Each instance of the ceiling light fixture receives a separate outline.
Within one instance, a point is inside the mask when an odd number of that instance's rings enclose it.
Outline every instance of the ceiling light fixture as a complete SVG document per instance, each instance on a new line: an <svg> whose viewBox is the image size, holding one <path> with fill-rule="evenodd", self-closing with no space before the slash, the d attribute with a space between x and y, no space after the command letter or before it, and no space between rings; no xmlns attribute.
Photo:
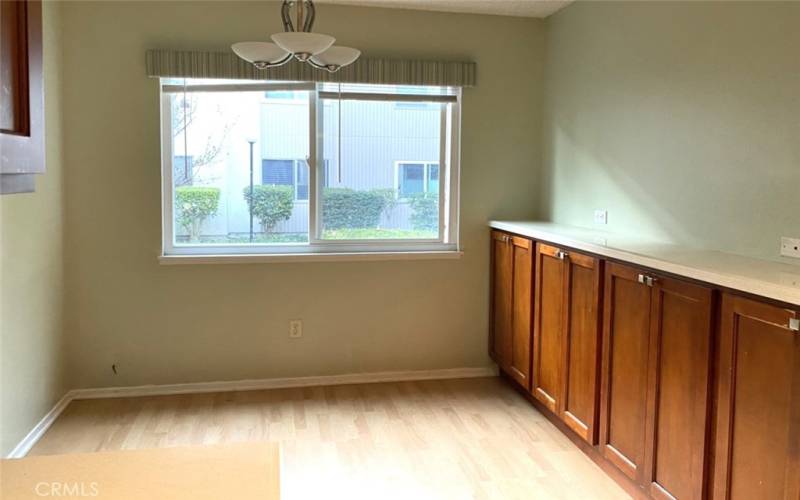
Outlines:
<svg viewBox="0 0 800 500"><path fill-rule="evenodd" d="M232 50L241 58L251 63L258 69L265 69L280 66L287 63L293 58L319 69L323 69L332 73L354 62L360 55L360 51L353 48L333 45L335 38L329 35L311 32L315 19L315 7L312 0L284 0L281 7L281 16L285 32L271 35L272 42L242 42L231 45ZM294 8L295 23L292 20L292 12Z"/></svg>

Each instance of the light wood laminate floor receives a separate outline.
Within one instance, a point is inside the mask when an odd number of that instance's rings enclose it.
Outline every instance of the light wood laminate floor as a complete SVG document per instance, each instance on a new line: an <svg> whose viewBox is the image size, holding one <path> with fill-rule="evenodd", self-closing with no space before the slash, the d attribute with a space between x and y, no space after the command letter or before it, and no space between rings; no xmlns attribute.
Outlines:
<svg viewBox="0 0 800 500"><path fill-rule="evenodd" d="M116 399L73 401L38 443L29 455L259 441L280 441L282 448L282 499L291 500L326 498L367 499L622 499L630 497L500 377L456 380L389 383Z"/></svg>

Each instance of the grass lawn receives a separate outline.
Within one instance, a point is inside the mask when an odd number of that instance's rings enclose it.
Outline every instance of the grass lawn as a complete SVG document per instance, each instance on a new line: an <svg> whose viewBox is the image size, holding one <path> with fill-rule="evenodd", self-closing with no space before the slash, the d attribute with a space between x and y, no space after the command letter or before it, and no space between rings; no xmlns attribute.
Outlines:
<svg viewBox="0 0 800 500"><path fill-rule="evenodd" d="M386 229L375 229L366 228L362 229L345 229L323 230L323 239L337 240L358 239L434 239L438 238L438 231L416 230Z"/></svg>
<svg viewBox="0 0 800 500"><path fill-rule="evenodd" d="M323 230L323 240L345 240L352 239L356 240L383 239L436 239L438 235L437 231L366 228ZM277 244L308 243L308 233L283 233L273 234L255 233L253 237L253 244ZM231 234L226 236L204 236L200 238L199 244L245 244L250 243L249 234ZM178 237L178 244L189 244L187 237Z"/></svg>

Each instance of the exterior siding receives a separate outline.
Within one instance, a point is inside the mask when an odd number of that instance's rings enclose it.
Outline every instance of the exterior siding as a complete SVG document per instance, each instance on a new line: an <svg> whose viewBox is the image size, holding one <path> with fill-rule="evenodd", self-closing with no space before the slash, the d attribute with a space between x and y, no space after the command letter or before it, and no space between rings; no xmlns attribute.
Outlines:
<svg viewBox="0 0 800 500"><path fill-rule="evenodd" d="M326 186L360 190L383 189L396 189L396 161L438 162L440 154L440 132L441 106L373 101L342 101L341 129L341 159L343 168L339 171L339 101L323 99L321 112L324 121L323 152ZM256 123L250 123L249 132L255 127L259 128L254 161L254 184L261 184L261 159L296 160L309 157L309 108L304 95L301 99L261 99ZM204 223L203 234L209 236L225 236L231 234L245 234L249 232L249 214L242 193L249 184L249 147L244 140L240 145L229 141L223 160L213 166L212 185L222 188L218 214ZM304 233L308 231L308 202L296 200L291 218L275 227L275 233ZM406 202L400 200L390 214L382 216L381 227L386 229L408 227L411 210ZM177 226L177 235L186 234ZM256 220L255 232L261 231ZM200 133L196 138L205 139Z"/></svg>

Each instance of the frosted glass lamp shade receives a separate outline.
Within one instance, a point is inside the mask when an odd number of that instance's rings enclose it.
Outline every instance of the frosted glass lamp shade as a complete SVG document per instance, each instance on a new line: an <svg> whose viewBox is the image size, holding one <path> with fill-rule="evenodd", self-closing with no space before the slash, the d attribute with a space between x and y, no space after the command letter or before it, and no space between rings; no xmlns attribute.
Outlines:
<svg viewBox="0 0 800 500"><path fill-rule="evenodd" d="M353 48L340 46L332 46L327 50L319 54L312 56L311 61L317 65L325 67L329 69L335 70L353 63L362 53L358 50Z"/></svg>
<svg viewBox="0 0 800 500"><path fill-rule="evenodd" d="M272 40L282 49L293 54L300 60L305 61L311 56L325 51L331 47L335 41L334 37L323 34L308 32L283 32L271 35Z"/></svg>
<svg viewBox="0 0 800 500"><path fill-rule="evenodd" d="M274 43L266 42L241 42L232 45L232 49L237 56L259 67L265 67L268 65L277 63L283 60L289 53Z"/></svg>

